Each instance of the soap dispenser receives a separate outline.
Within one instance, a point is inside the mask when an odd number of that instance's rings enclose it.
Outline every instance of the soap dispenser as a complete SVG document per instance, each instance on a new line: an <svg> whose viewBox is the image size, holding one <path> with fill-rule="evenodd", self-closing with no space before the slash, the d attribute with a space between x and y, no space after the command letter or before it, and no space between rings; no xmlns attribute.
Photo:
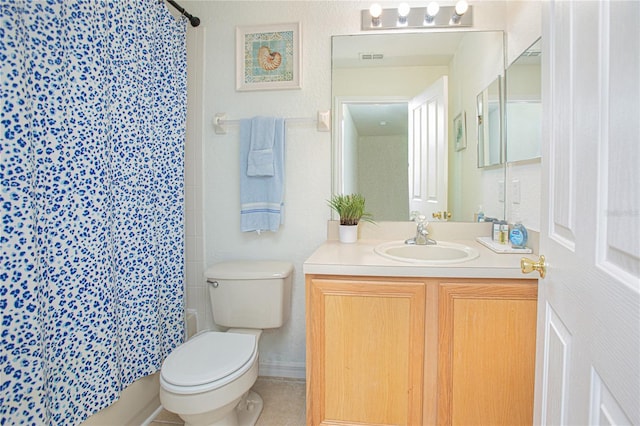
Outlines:
<svg viewBox="0 0 640 426"><path fill-rule="evenodd" d="M528 238L528 234L526 229L519 220L517 221L510 231L509 235L509 239L513 248L525 248L527 243Z"/></svg>

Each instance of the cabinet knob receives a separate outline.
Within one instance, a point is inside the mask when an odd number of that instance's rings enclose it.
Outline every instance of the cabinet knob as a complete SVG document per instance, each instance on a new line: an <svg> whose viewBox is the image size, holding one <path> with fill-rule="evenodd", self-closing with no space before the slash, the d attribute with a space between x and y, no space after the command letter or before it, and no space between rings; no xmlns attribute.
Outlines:
<svg viewBox="0 0 640 426"><path fill-rule="evenodd" d="M534 271L538 271L541 278L544 278L546 274L546 267L545 258L542 254L537 262L531 259L525 257L521 258L521 269L522 273L526 274L530 273Z"/></svg>

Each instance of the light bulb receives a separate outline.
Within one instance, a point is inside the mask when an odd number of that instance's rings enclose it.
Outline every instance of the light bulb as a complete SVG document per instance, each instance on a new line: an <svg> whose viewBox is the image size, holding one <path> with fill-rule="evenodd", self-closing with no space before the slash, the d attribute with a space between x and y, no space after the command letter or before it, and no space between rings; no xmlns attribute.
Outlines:
<svg viewBox="0 0 640 426"><path fill-rule="evenodd" d="M410 6L406 3L402 2L398 7L398 13L400 17L402 17L406 18L408 15L410 11Z"/></svg>
<svg viewBox="0 0 640 426"><path fill-rule="evenodd" d="M408 4L403 2L398 7L398 21L397 25L400 26L406 26L407 24L407 16L408 16L410 12L410 8Z"/></svg>
<svg viewBox="0 0 640 426"><path fill-rule="evenodd" d="M433 24L435 16L438 14L440 6L439 5L436 1L433 1L428 4L426 11L425 20L425 24Z"/></svg>
<svg viewBox="0 0 640 426"><path fill-rule="evenodd" d="M371 26L374 27L379 27L381 26L381 22L380 17L382 13L382 8L379 3L375 3L373 4L372 4L369 10L371 17Z"/></svg>
<svg viewBox="0 0 640 426"><path fill-rule="evenodd" d="M456 14L460 16L464 15L464 13L466 13L468 9L468 4L466 0L461 0L457 2L455 6L455 10Z"/></svg>
<svg viewBox="0 0 640 426"><path fill-rule="evenodd" d="M378 18L380 17L382 12L382 8L380 4L376 3L372 4L369 10L370 14L372 17L373 18Z"/></svg>
<svg viewBox="0 0 640 426"><path fill-rule="evenodd" d="M467 12L469 6L466 0L460 0L456 3L455 8L455 10L451 18L450 23L453 24L459 24L462 16Z"/></svg>
<svg viewBox="0 0 640 426"><path fill-rule="evenodd" d="M438 3L434 1L430 3L429 3L427 7L427 15L433 18L434 17L438 14L440 7Z"/></svg>

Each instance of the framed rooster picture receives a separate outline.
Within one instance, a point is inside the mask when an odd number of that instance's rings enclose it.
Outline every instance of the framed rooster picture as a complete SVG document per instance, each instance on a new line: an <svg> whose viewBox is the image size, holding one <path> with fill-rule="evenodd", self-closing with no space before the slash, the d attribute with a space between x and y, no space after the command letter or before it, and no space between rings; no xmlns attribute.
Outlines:
<svg viewBox="0 0 640 426"><path fill-rule="evenodd" d="M301 89L301 38L300 23L291 23L257 26L240 26L236 28L236 74L236 91L261 90Z"/></svg>

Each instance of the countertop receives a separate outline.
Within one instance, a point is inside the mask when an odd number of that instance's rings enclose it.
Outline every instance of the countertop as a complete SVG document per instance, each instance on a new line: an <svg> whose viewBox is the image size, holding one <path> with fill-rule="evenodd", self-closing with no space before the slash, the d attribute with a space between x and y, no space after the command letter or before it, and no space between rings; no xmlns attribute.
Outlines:
<svg viewBox="0 0 640 426"><path fill-rule="evenodd" d="M439 266L429 266L389 259L375 253L374 248L378 245L390 240L360 239L355 243L345 244L335 240L328 240L319 247L303 264L303 270L305 274L411 277L479 278L538 279L536 274L523 274L520 269L520 260L523 254L499 254L492 251L473 239L445 240L452 242L463 244L477 249L480 257L466 262ZM524 256L537 258L535 254Z"/></svg>

